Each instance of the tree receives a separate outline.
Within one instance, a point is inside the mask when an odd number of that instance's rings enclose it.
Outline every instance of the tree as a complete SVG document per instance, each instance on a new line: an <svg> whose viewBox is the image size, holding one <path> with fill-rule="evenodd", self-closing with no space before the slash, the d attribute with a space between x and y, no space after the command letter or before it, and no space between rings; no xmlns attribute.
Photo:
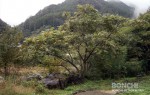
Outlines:
<svg viewBox="0 0 150 95"><path fill-rule="evenodd" d="M118 22L127 21L123 18L121 17L120 16L118 20L116 16L110 16L110 19L106 19L106 17L99 14L99 12L91 6L89 5L82 5L84 6L79 5L77 10L78 11L74 13L74 15L68 18L63 25L59 27L59 30L51 30L48 32L44 32L37 36L26 39L24 45L27 45L27 47L32 47L34 52L33 54L40 56L40 58L44 57L45 55L54 57L63 61L65 61L63 63L59 64L59 66L63 66L65 68L70 72L70 68L69 67L71 66L75 68L76 72L79 76L84 78L86 74L89 70L91 67L92 61L91 63L90 58L94 55L103 51L112 50L114 53L116 49L117 50L118 45L114 39L119 27L122 24ZM39 57L36 58L39 60ZM108 29L105 27L109 27ZM109 25L109 26L106 25L110 24ZM36 54L39 53L41 54Z"/></svg>
<svg viewBox="0 0 150 95"><path fill-rule="evenodd" d="M133 33L134 39L132 42L132 44L130 48L129 47L129 52L128 56L129 60L132 59L137 59L137 61L140 61L142 63L143 71L147 73L149 72L147 71L150 71L150 45L149 38L150 40L150 12L148 11L144 14L140 15L140 17L130 23L130 26L128 26L132 29L130 31Z"/></svg>
<svg viewBox="0 0 150 95"><path fill-rule="evenodd" d="M16 61L16 64L19 59L20 55L19 43L20 43L22 38L22 34L18 29L14 28L8 28L6 29L0 33L0 64L3 68L4 67L5 78L8 74L8 66L15 63Z"/></svg>

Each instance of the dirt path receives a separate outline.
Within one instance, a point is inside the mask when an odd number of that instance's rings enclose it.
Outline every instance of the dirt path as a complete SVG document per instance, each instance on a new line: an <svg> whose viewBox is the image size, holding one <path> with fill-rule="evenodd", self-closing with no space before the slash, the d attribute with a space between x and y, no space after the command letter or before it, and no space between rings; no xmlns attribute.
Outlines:
<svg viewBox="0 0 150 95"><path fill-rule="evenodd" d="M90 91L82 92L74 95L114 95L118 93L118 91L117 90L111 91L113 90L104 91L106 90L93 90L95 91Z"/></svg>

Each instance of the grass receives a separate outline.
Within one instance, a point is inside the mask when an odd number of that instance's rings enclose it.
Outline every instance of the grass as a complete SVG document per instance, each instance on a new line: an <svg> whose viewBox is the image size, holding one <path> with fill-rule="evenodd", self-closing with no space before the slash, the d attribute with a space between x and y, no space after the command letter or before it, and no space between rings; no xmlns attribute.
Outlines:
<svg viewBox="0 0 150 95"><path fill-rule="evenodd" d="M136 79L138 78L126 78L115 80L110 79L104 80L84 80L86 81L82 84L75 85L71 85L66 88L63 90L57 89L53 89L51 90L47 89L37 82L38 81L23 82L20 80L20 76L18 75L12 75L14 76L10 76L4 83L0 83L0 95L70 95L75 92L77 91L84 90L93 90L91 89L98 90L111 90L112 88L111 86L112 82L117 82L121 83L128 82L138 82L139 84L140 89L142 89L145 91L141 92L130 92L118 94L119 95L150 95L150 76L146 76L142 78L139 80ZM28 69L23 69L21 70L23 74L21 74L21 76L25 74L25 73L29 73ZM38 71L41 69L33 68L35 69L31 69L35 72L36 70ZM42 70L43 73L43 69L40 70Z"/></svg>
<svg viewBox="0 0 150 95"><path fill-rule="evenodd" d="M94 81L86 80L85 83L77 85L74 85L70 86L63 90L50 90L54 93L56 93L53 95L69 95L73 93L74 92L81 90L85 90L100 89L111 89L111 86L109 82L107 81L100 80L98 81Z"/></svg>
<svg viewBox="0 0 150 95"><path fill-rule="evenodd" d="M55 89L49 90L45 88L42 86L36 85L38 86L33 86L36 84L32 82L28 83L31 85L27 86L24 86L21 84L18 85L13 83L6 86L4 87L6 88L0 89L0 95L70 95L75 92L81 90L90 90L94 89L95 91L95 89L102 90L111 90L111 83L114 82L127 82L125 81L132 82L137 82L137 79L135 78L123 78L125 79L113 80L96 80L98 81L87 80L82 84L75 85L71 85L64 89L65 90ZM145 91L141 92L132 92L117 94L120 95L150 95L150 76L147 76L143 78L139 81L140 89L142 89Z"/></svg>
<svg viewBox="0 0 150 95"><path fill-rule="evenodd" d="M139 89L143 90L141 91L133 92L129 92L118 94L121 95L150 95L150 76L145 76L147 77L144 77L141 79L140 80L138 83L139 83Z"/></svg>
<svg viewBox="0 0 150 95"><path fill-rule="evenodd" d="M4 89L0 89L0 95L69 95L77 91L82 90L100 89L104 89L103 90L107 89L111 89L111 81L109 80L100 80L96 81L86 80L85 81L83 84L73 85L71 85L64 89L65 90L55 89L49 90L44 87L40 84L35 81L25 82L20 82L18 85L18 82L11 80L14 78L10 78L2 85L1 83L0 87ZM6 93L8 94L5 94Z"/></svg>

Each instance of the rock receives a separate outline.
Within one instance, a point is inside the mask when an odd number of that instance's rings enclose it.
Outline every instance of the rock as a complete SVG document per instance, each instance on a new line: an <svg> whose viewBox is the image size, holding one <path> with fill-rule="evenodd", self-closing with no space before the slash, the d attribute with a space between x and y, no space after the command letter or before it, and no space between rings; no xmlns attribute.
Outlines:
<svg viewBox="0 0 150 95"><path fill-rule="evenodd" d="M46 78L42 80L42 83L49 89L56 88L60 88L59 80L57 79L52 80L48 78Z"/></svg>
<svg viewBox="0 0 150 95"><path fill-rule="evenodd" d="M4 79L1 75L0 77L0 83L3 83L4 81Z"/></svg>
<svg viewBox="0 0 150 95"><path fill-rule="evenodd" d="M58 74L60 73L56 74L55 73L55 77L59 79L66 79L66 76L63 74Z"/></svg>
<svg viewBox="0 0 150 95"><path fill-rule="evenodd" d="M67 78L65 75L57 73L53 73L48 75L47 74L46 78L43 79L42 82L46 87L50 89L54 88L58 88L63 89L66 87L68 86L66 85L73 84L78 84L83 83L83 78L82 78L78 75L73 75L75 74L69 75Z"/></svg>
<svg viewBox="0 0 150 95"><path fill-rule="evenodd" d="M66 76L62 74L58 73L53 73L46 76L46 78L48 78L52 80L55 79L66 79Z"/></svg>
<svg viewBox="0 0 150 95"><path fill-rule="evenodd" d="M56 78L55 75L56 74L50 74L45 77L51 80L54 80Z"/></svg>
<svg viewBox="0 0 150 95"><path fill-rule="evenodd" d="M42 80L42 82L45 86L46 87L49 89L57 88L64 89L66 86L66 82L64 80L56 79L52 80L48 78L46 78Z"/></svg>
<svg viewBox="0 0 150 95"><path fill-rule="evenodd" d="M48 75L43 79L42 80L41 84L42 82L48 89L57 88L64 89L67 85L67 83L66 76L62 74L57 73L53 73Z"/></svg>
<svg viewBox="0 0 150 95"><path fill-rule="evenodd" d="M67 79L67 84L78 84L83 83L83 78L79 77L81 76L75 75L70 75Z"/></svg>
<svg viewBox="0 0 150 95"><path fill-rule="evenodd" d="M31 74L28 76L26 78L27 81L36 80L34 79L38 80L42 80L43 78L43 76L41 74L37 73L33 74Z"/></svg>

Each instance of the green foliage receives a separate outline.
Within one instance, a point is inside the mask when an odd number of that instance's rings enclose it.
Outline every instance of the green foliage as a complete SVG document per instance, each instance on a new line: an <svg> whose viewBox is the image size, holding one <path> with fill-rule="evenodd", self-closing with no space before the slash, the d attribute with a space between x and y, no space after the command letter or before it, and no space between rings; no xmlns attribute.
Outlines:
<svg viewBox="0 0 150 95"><path fill-rule="evenodd" d="M48 30L42 32L38 35L26 38L22 46L22 50L25 52L24 59L29 61L28 62L37 64L38 63L49 68L49 71L52 72L63 71L62 68L64 68L68 73L75 72L82 76L88 76L92 77L97 76L105 78L118 78L128 76L136 76L140 71L148 72L149 64L149 33L150 25L148 21L146 20L149 16L149 12L140 16L138 19L132 20L117 15L113 15L107 14L103 15L99 14L98 10L88 4L84 5L78 5L76 12L70 14L68 13L64 13L64 16L67 16L65 23L56 30L52 28ZM99 75L96 74L99 73Z"/></svg>
<svg viewBox="0 0 150 95"><path fill-rule="evenodd" d="M42 60L43 64L40 65L45 66L48 68L50 74L51 73L60 73L61 70L60 70L59 66L56 65L58 65L62 62L61 61L51 56L52 57L45 55L47 56L44 56Z"/></svg>
<svg viewBox="0 0 150 95"><path fill-rule="evenodd" d="M150 68L150 59L149 61L150 57L150 45L149 41L150 35L150 22L148 18L150 18L150 13L148 10L148 12L142 15L137 19L131 22L130 25L132 27L130 31L133 33L134 40L131 41L131 47L129 47L129 51L127 52L129 52L128 56L128 60L133 59L137 59L137 61L139 61L143 63L142 67L144 72L148 73L149 70L150 72L149 66Z"/></svg>
<svg viewBox="0 0 150 95"><path fill-rule="evenodd" d="M93 9L95 8L87 4L86 6L85 4L84 8L82 5L78 5L77 10L78 11L73 14L75 15L71 17L68 19L69 20L65 22L64 28L65 28L64 30L71 32L78 32L91 33L91 32L93 33L99 30L97 29L101 27L99 27L100 21L101 19L99 14L98 11L99 10Z"/></svg>
<svg viewBox="0 0 150 95"><path fill-rule="evenodd" d="M39 83L37 81L33 80L34 81L25 81L21 82L21 85L25 87L33 87L33 88L37 86Z"/></svg>
<svg viewBox="0 0 150 95"><path fill-rule="evenodd" d="M107 51L105 50L101 52L103 53L93 56L94 57L90 60L93 62L93 68L92 68L90 73L89 74L89 78L92 79L97 79L102 78L104 79L109 78L113 78L117 79L118 78L125 77L127 72L127 68L126 70L127 66L124 64L126 64L127 48L125 47L121 47L118 49L114 51L116 52L113 52L113 51L109 49Z"/></svg>
<svg viewBox="0 0 150 95"><path fill-rule="evenodd" d="M0 34L0 66L4 67L5 71L5 74L8 72L7 69L8 66L13 64L18 63L20 62L21 54L20 48L19 45L20 41L21 43L22 38L22 34L18 29L14 28L8 28L6 29L2 32Z"/></svg>
<svg viewBox="0 0 150 95"><path fill-rule="evenodd" d="M129 77L135 76L142 72L142 69L141 62L140 62L136 59L128 61L125 65L126 67L127 76L131 76Z"/></svg>
<svg viewBox="0 0 150 95"><path fill-rule="evenodd" d="M117 40L118 36L116 34L119 29L123 24L126 20L125 18L117 16L110 15L106 16L108 17L99 15L98 11L91 6L87 4L82 6L80 4L77 9L77 12L74 13L74 15L67 19L63 25L59 27L59 30L54 30L52 29L46 32L42 32L42 33L34 37L27 38L25 42L24 41L24 46L27 47L27 50L31 49L31 51L33 51L33 55L31 59L33 58L35 60L39 63L45 64L48 58L56 58L60 60L60 62L53 62L51 59L50 65L56 65L64 67L70 74L71 70L67 68L69 67L67 66L71 66L76 69L76 71L79 75L84 76L89 70L93 62L89 59L97 53L101 53L104 51L111 52L108 50L112 50L115 53L120 46L119 45ZM29 51L30 55L32 55L32 52L30 52Z"/></svg>
<svg viewBox="0 0 150 95"><path fill-rule="evenodd" d="M42 94L45 94L46 93L46 89L43 85L39 84L36 88L35 92L36 90L36 93Z"/></svg>
<svg viewBox="0 0 150 95"><path fill-rule="evenodd" d="M129 92L121 93L117 95L149 95L150 93L150 89L149 91L150 88L149 83L150 83L149 79L150 77L148 76L144 77L139 83L139 89L143 90L143 91ZM134 80L128 79L129 81L133 81ZM136 81L135 78L134 81Z"/></svg>

